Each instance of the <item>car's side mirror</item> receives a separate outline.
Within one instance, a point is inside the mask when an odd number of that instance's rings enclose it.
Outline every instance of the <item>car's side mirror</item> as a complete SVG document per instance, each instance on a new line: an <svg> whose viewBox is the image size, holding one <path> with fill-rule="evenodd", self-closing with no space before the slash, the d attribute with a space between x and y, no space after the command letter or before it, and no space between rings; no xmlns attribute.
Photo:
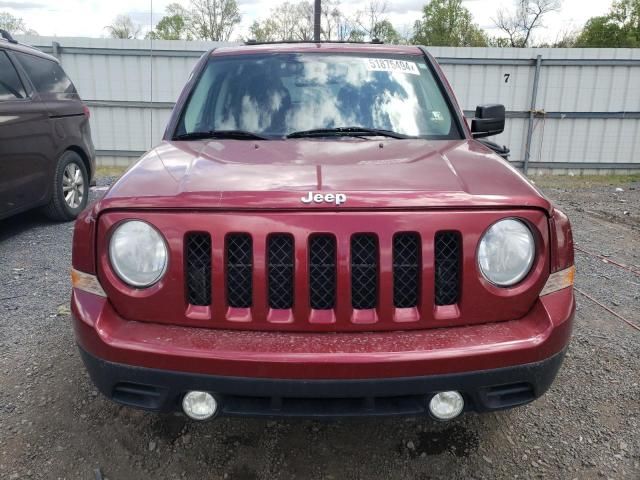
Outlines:
<svg viewBox="0 0 640 480"><path fill-rule="evenodd" d="M504 131L505 121L505 109L504 105L494 104L489 105L476 106L475 116L471 122L471 131L474 138L478 138L491 136L499 134Z"/></svg>

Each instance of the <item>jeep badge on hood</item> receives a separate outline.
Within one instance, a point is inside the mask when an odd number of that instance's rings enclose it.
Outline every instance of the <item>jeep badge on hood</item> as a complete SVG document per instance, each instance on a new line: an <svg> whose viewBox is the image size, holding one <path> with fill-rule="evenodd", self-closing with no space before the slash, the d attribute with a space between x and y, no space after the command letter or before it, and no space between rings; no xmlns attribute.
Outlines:
<svg viewBox="0 0 640 480"><path fill-rule="evenodd" d="M334 203L338 206L346 202L347 198L346 194L339 193L335 194L330 193L326 194L308 192L306 196L300 198L301 202L306 204L315 203Z"/></svg>

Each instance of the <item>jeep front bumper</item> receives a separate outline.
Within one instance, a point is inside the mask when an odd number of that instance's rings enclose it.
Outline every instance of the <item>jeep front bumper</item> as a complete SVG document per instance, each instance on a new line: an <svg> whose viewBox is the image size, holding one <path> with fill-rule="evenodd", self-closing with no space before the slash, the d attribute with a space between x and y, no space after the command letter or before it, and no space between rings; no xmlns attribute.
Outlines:
<svg viewBox="0 0 640 480"><path fill-rule="evenodd" d="M72 300L74 327L83 358L92 379L103 394L117 402L154 411L178 411L183 394L191 390L210 391L219 400L221 413L226 415L331 417L365 415L413 415L426 413L429 399L437 391L456 390L464 394L466 410L483 411L498 410L528 403L541 395L549 388L560 366L570 335L575 306L572 288L568 288L540 298L526 317L512 321L461 327L398 332L352 333L300 333L233 331L163 325L125 320L115 312L106 298L74 289Z"/></svg>

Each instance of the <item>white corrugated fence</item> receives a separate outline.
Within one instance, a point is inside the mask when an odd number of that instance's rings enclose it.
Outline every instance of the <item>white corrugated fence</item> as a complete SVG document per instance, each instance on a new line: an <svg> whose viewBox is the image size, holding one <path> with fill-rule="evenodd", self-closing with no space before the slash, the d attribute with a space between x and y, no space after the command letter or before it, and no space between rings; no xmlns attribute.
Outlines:
<svg viewBox="0 0 640 480"><path fill-rule="evenodd" d="M505 132L492 140L510 147L514 165L533 171L581 172L596 171L600 172L640 170L640 49L537 49L433 47L428 49L439 61L446 73L467 116L472 116L476 105L484 103L501 103L505 105L508 119ZM100 165L127 165L160 140L173 105L199 56L217 44L210 42L129 40L23 36L18 40L35 46L58 57L92 112L92 130Z"/></svg>

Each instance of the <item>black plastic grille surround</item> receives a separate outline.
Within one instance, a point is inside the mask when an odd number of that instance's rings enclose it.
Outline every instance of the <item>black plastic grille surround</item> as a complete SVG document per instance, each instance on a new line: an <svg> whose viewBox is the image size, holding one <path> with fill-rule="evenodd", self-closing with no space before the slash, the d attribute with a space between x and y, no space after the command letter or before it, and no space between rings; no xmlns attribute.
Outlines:
<svg viewBox="0 0 640 480"><path fill-rule="evenodd" d="M419 235L415 233L401 233L394 236L393 243L393 274L394 296L394 306L397 308L408 308L417 306L419 299L420 277L420 258L421 244Z"/></svg>
<svg viewBox="0 0 640 480"><path fill-rule="evenodd" d="M351 237L351 293L352 307L355 309L372 309L377 306L378 286L378 242L376 236L371 234L357 234Z"/></svg>
<svg viewBox="0 0 640 480"><path fill-rule="evenodd" d="M332 309L335 307L336 290L336 239L331 235L316 235L311 238L309 242L309 271L310 275L309 282L311 308L323 310Z"/></svg>
<svg viewBox="0 0 640 480"><path fill-rule="evenodd" d="M435 302L438 306L455 304L459 301L460 287L461 242L460 233L448 231L446 232L437 232L435 239Z"/></svg>
<svg viewBox="0 0 640 480"><path fill-rule="evenodd" d="M248 308L252 306L252 285L253 257L252 238L247 234L229 234L226 240L226 262L227 298L229 306L239 308Z"/></svg>
<svg viewBox="0 0 640 480"><path fill-rule="evenodd" d="M293 304L294 262L294 242L292 237L287 234L275 234L268 237L268 255L267 259L268 265L268 294L269 306L274 309L291 309Z"/></svg>
<svg viewBox="0 0 640 480"><path fill-rule="evenodd" d="M187 300L189 304L199 306L207 306L211 304L211 236L207 233L189 233L186 239L186 286Z"/></svg>

